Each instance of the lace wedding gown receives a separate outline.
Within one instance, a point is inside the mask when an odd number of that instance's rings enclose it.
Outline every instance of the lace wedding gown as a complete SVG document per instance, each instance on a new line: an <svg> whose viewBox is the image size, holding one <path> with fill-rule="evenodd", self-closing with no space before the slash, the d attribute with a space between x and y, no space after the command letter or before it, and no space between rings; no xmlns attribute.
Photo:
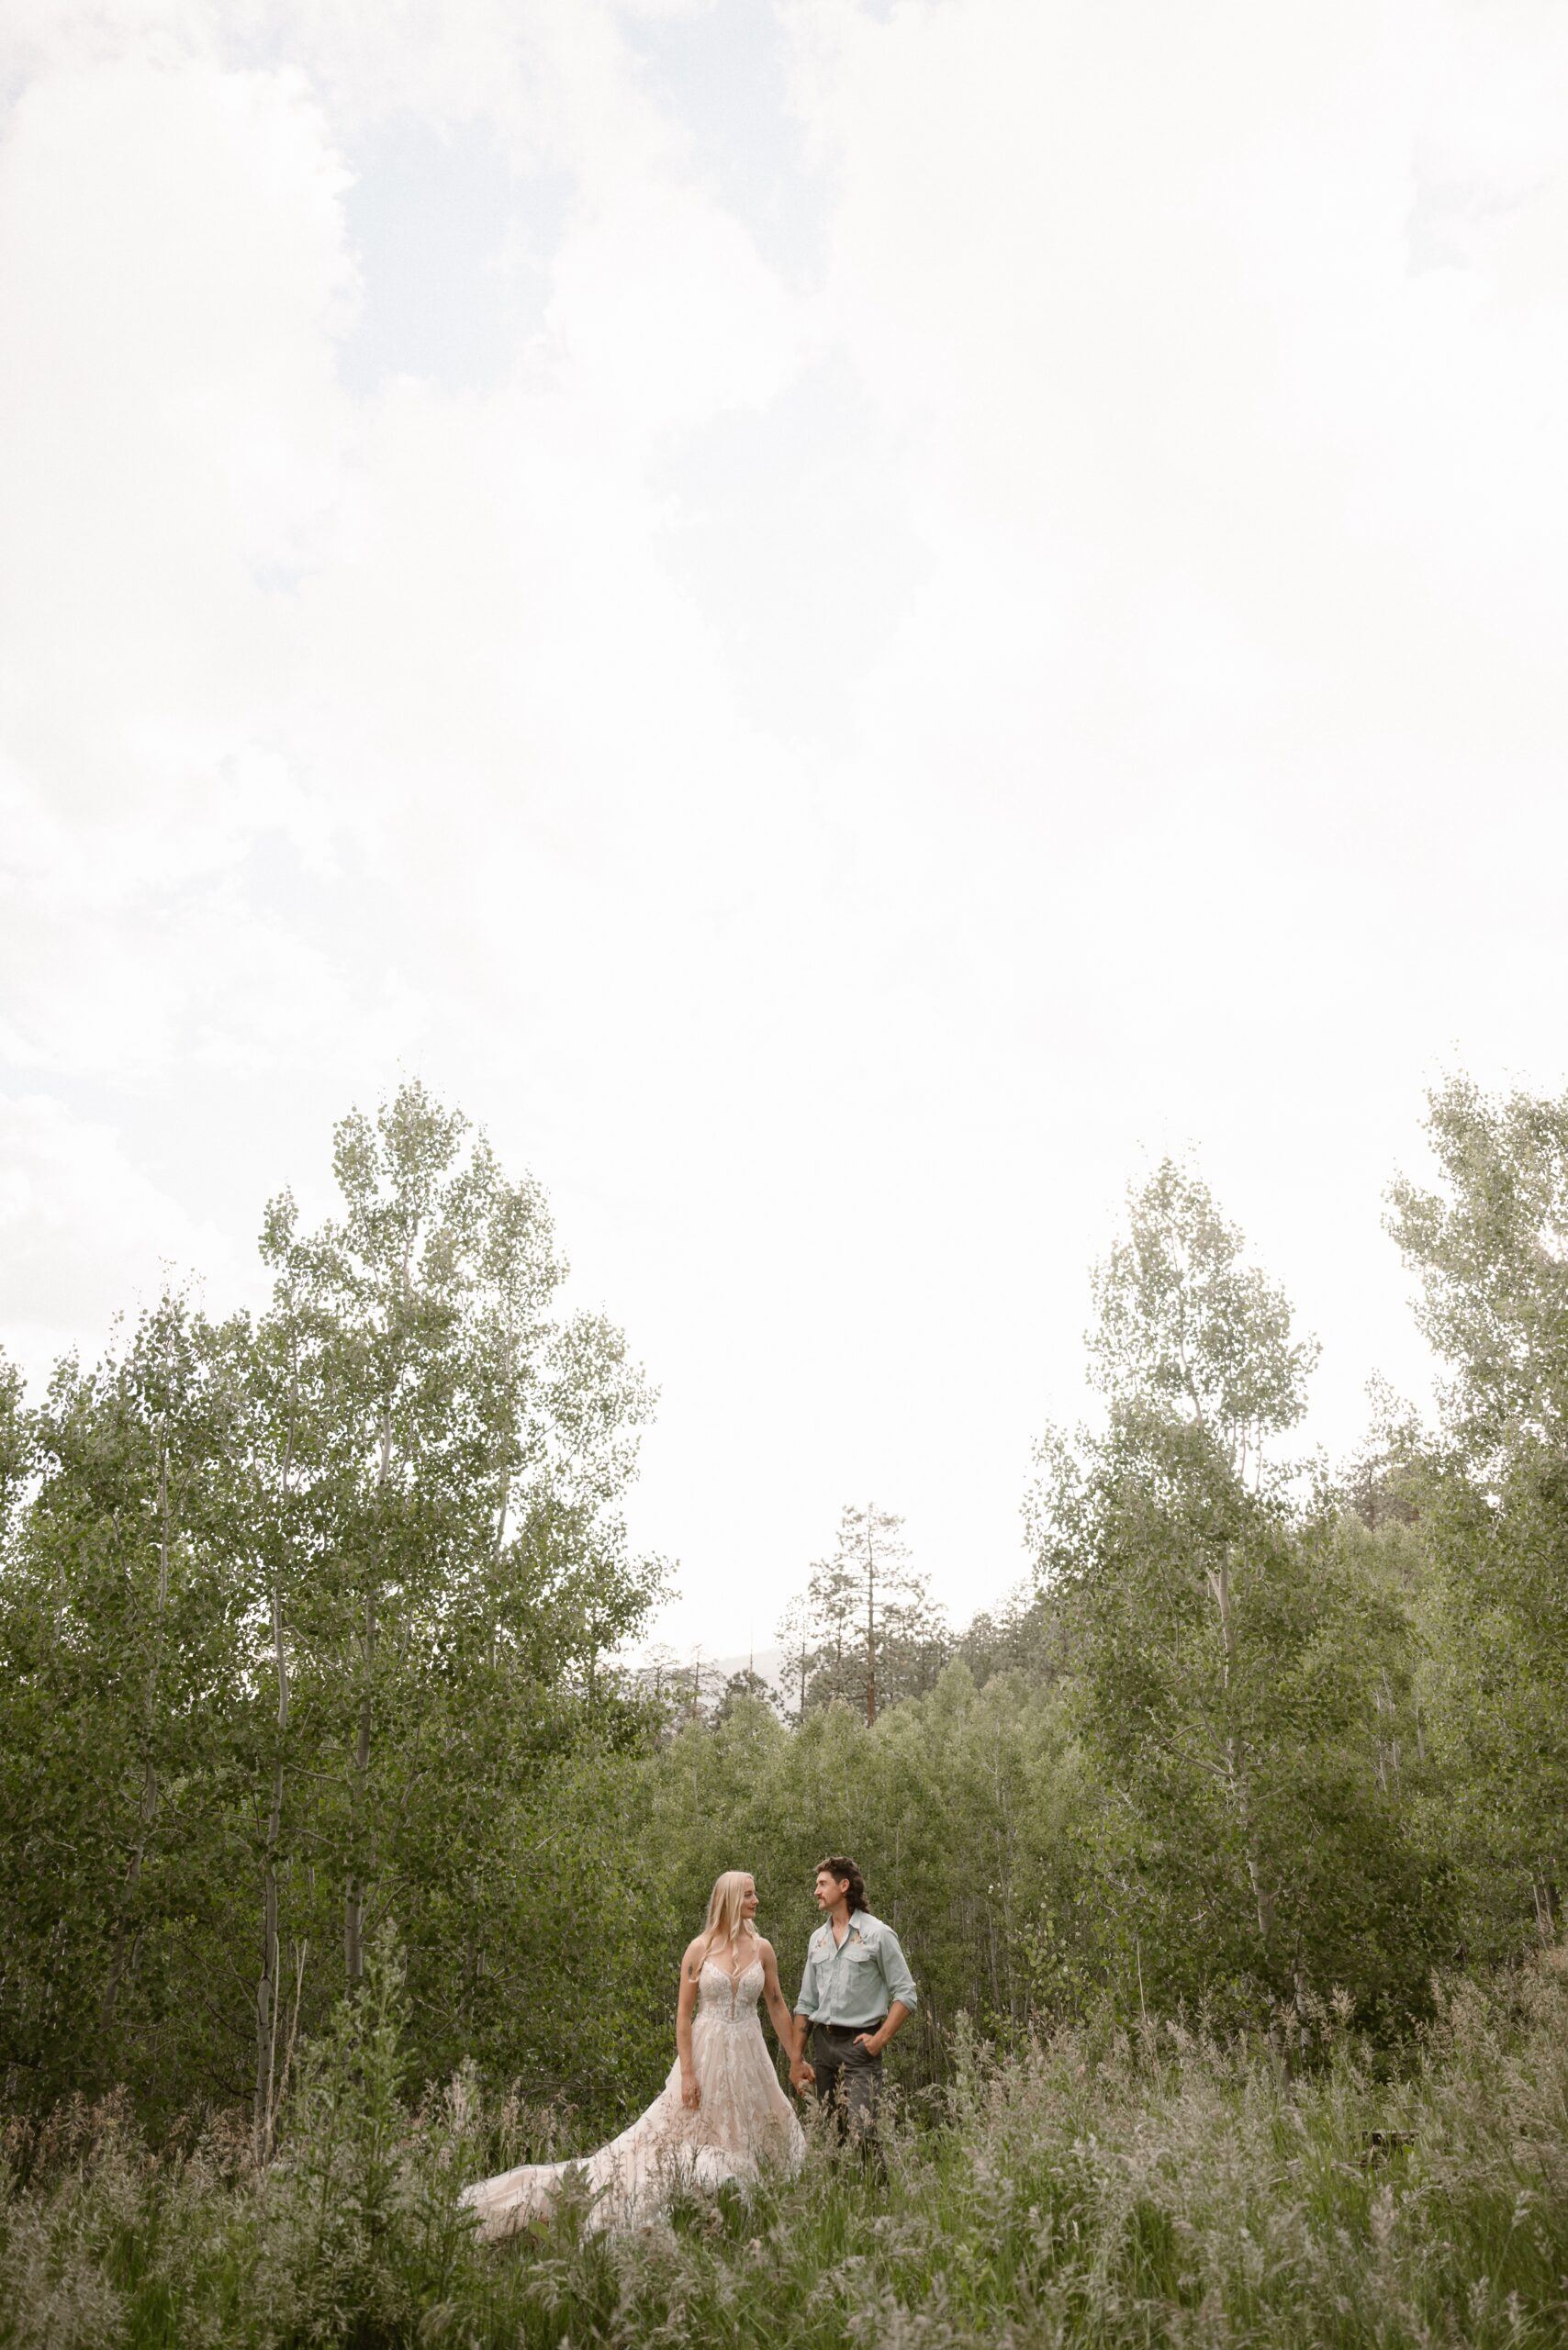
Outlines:
<svg viewBox="0 0 1568 2350"><path fill-rule="evenodd" d="M600 2227L637 2225L655 2216L674 2188L685 2182L708 2187L754 2177L760 2160L773 2159L793 2169L803 2156L804 2134L768 2055L757 2010L765 1973L758 1958L735 1975L709 1958L701 1964L692 2031L693 2067L700 2096L695 2112L682 2104L678 2058L655 2101L617 2138L590 2154L567 2162L524 2165L465 2188L461 2201L478 2214L477 2236L498 2241L552 2208L562 2183L576 2174L592 2197L590 2224Z"/></svg>

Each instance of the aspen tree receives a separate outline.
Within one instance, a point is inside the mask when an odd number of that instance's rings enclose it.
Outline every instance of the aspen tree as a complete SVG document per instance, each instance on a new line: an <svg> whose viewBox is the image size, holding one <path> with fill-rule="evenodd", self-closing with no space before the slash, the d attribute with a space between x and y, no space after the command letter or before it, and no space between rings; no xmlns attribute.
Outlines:
<svg viewBox="0 0 1568 2350"><path fill-rule="evenodd" d="M1295 1336L1284 1293L1247 1259L1242 1239L1196 1178L1168 1161L1129 1196L1126 1227L1094 1277L1089 1369L1104 1405L1099 1427L1045 1439L1026 1514L1043 1580L1072 1606L1081 1636L1081 1721L1111 1788L1107 1882L1121 1886L1129 1956L1146 1972L1154 1955L1183 1986L1249 1979L1304 2011L1306 1993L1357 1972L1417 1998L1433 1919L1420 1909L1420 1867L1395 1799L1378 1781L1377 1655L1366 1622L1383 1603L1350 1570L1318 1483L1281 1449L1302 1416L1316 1347ZM1377 1965L1350 1964L1357 1936L1382 1948Z"/></svg>

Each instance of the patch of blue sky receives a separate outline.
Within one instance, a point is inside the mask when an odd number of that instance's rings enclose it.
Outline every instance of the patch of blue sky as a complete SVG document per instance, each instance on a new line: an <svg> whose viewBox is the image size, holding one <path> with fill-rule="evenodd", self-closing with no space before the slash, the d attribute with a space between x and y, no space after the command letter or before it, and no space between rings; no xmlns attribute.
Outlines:
<svg viewBox="0 0 1568 2350"><path fill-rule="evenodd" d="M712 5L693 14L643 19L628 29L650 94L691 140L691 166L748 231L764 260L790 276L810 269L820 253L823 193L810 169L805 133L791 103L791 71L788 39L778 11L767 0L712 0Z"/></svg>
<svg viewBox="0 0 1568 2350"><path fill-rule="evenodd" d="M705 421L700 431L667 435L654 462L653 480L667 495L666 555L719 637L736 689L754 722L790 745L843 751L854 741L861 688L929 580L932 557L912 525L899 460L841 352L819 358L763 411L741 409Z"/></svg>
<svg viewBox="0 0 1568 2350"><path fill-rule="evenodd" d="M572 185L565 173L518 174L494 130L481 120L450 127L404 114L375 126L351 159L356 176L345 200L349 237L363 279L358 319L340 348L340 371L347 389L367 397L394 376L413 376L444 392L483 392L509 379L526 343L541 328L549 288L549 263L563 231Z"/></svg>

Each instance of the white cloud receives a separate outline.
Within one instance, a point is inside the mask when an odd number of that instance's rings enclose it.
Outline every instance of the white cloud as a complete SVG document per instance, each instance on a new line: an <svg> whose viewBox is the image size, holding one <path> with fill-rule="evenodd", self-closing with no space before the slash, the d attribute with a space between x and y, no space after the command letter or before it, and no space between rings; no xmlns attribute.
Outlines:
<svg viewBox="0 0 1568 2350"><path fill-rule="evenodd" d="M143 1151L129 1152L121 1135L109 1125L74 1113L47 1095L0 1095L0 1342L18 1358L39 1365L90 1333L101 1345L115 1315L155 1301L167 1281L207 1281L218 1308L228 1307L236 1286L255 1287L248 1269L239 1264L229 1235L189 1211L177 1191L150 1178Z"/></svg>
<svg viewBox="0 0 1568 2350"><path fill-rule="evenodd" d="M640 1523L688 1562L689 1628L743 1646L737 1572L771 1613L853 1491L909 1505L915 1538L958 1602L1009 1580L1026 1439L1045 1407L1071 1408L1087 1256L1140 1148L1193 1141L1331 1343L1325 1427L1352 1431L1365 1369L1413 1360L1375 1195L1410 1139L1419 1081L1446 1058L1561 1080L1559 621L1564 555L1564 39L1554 14L1338 1L1300 18L1220 0L1183 11L790 0L767 38L713 6L463 0L432 14L343 0L237 7L117 4L15 16L0 170L5 834L0 1053L16 1073L0 1176L35 1270L9 1310L33 1349L100 1329L109 1296L187 1252L238 1283L261 1201L284 1180L319 1194L330 1117L414 1065L550 1184L584 1291L622 1315L665 1391ZM739 154L731 119L757 123L766 156Z"/></svg>
<svg viewBox="0 0 1568 2350"><path fill-rule="evenodd" d="M570 232L557 263L548 325L563 344L574 390L618 425L645 434L673 425L697 424L731 407L761 407L783 387L795 364L799 335L790 300L761 263L744 229L690 190L638 186Z"/></svg>
<svg viewBox="0 0 1568 2350"><path fill-rule="evenodd" d="M211 811L217 762L248 734L268 693L283 614L254 580L257 566L302 561L334 493L343 431L329 334L353 292L338 209L343 173L299 76L122 62L40 77L17 102L0 153L0 359L6 380L6 537L0 557L0 621L6 645L6 720L12 756L51 797L101 811L179 800L201 825Z"/></svg>

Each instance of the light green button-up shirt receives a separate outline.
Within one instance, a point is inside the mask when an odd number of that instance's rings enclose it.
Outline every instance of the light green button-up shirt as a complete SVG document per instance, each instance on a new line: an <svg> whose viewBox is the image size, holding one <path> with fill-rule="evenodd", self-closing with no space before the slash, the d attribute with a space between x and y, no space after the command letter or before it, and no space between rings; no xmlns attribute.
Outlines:
<svg viewBox="0 0 1568 2350"><path fill-rule="evenodd" d="M815 2021L842 2029L861 2030L880 2022L895 1998L912 2011L918 2004L915 1986L897 1937L890 1927L863 1909L852 1912L843 1944L835 1944L831 1924L824 1924L812 1935L795 2011Z"/></svg>

